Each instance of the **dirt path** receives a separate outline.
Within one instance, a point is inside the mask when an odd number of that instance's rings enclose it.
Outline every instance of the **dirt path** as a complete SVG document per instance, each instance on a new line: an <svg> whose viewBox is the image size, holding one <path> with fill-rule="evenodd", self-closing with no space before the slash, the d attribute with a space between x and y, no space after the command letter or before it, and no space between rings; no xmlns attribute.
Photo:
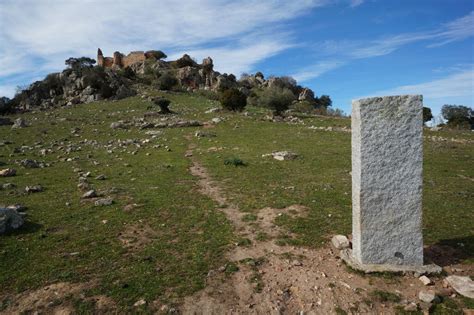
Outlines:
<svg viewBox="0 0 474 315"><path fill-rule="evenodd" d="M344 314L343 310L349 314L395 314L394 304L373 296L375 290L397 294L402 298L395 304L402 308L414 301L423 309L427 309L430 305L422 305L417 297L420 290L426 289L418 279L412 276L395 277L387 279L375 276L365 276L349 271L329 245L319 249L313 249L276 245L275 238L282 232L274 222L275 218L283 213L290 215L305 215L307 209L299 205L295 205L282 209L265 208L257 211L257 220L252 223L242 221L245 214L240 211L237 205L229 203L219 184L213 180L207 171L193 156L195 146L191 144L186 155L192 162L190 172L199 179L200 192L214 200L234 227L234 232L239 238L251 240L249 246L234 246L225 256L236 267L229 273L229 264L209 273L205 289L185 299L181 309L184 314ZM436 281L432 289L442 290L441 281ZM267 236L264 240L257 236L263 233Z"/></svg>

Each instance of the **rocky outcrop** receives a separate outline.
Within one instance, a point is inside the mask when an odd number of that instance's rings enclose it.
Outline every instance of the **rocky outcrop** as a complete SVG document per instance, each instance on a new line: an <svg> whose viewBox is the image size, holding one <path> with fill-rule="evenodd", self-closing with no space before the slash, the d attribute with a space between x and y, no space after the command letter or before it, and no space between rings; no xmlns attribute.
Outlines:
<svg viewBox="0 0 474 315"><path fill-rule="evenodd" d="M10 102L10 105L14 107L17 111L28 111L34 109L44 109L67 105L72 105L91 102L104 99L119 99L131 96L137 94L130 87L131 83L128 79L120 75L115 71L98 67L86 67L84 68L69 68L60 73L53 73L47 76L44 80L33 83L26 89L17 94Z"/></svg>

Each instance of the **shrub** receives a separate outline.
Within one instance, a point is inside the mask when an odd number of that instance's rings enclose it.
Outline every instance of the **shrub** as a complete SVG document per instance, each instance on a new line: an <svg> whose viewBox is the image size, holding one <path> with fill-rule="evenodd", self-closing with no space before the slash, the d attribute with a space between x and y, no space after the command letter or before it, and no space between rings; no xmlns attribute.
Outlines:
<svg viewBox="0 0 474 315"><path fill-rule="evenodd" d="M163 52L160 50L150 50L152 51L147 51L145 54L149 56L153 56L156 60L158 60L162 59L167 58L167 55Z"/></svg>
<svg viewBox="0 0 474 315"><path fill-rule="evenodd" d="M241 166L245 166L247 165L244 161L237 157L235 157L231 158L225 159L224 164L227 165L231 165L236 167Z"/></svg>
<svg viewBox="0 0 474 315"><path fill-rule="evenodd" d="M225 109L233 111L242 111L245 107L247 104L246 96L242 92L235 88L230 89L226 90L221 94L220 100L222 107Z"/></svg>
<svg viewBox="0 0 474 315"><path fill-rule="evenodd" d="M128 66L124 68L119 70L118 73L118 75L126 78L131 79L135 78L136 74L135 73L131 68L131 67Z"/></svg>
<svg viewBox="0 0 474 315"><path fill-rule="evenodd" d="M168 73L163 73L158 79L158 88L161 90L170 90L175 86L178 84L178 80L172 75Z"/></svg>
<svg viewBox="0 0 474 315"><path fill-rule="evenodd" d="M331 96L326 95L322 95L318 98L317 96L315 99L315 103L316 107L320 107L328 109L327 108L331 106L332 106L332 101L330 97Z"/></svg>
<svg viewBox="0 0 474 315"><path fill-rule="evenodd" d="M93 66L96 62L97 61L93 59L88 57L83 57L77 58L71 57L66 60L65 59L65 64L72 69L89 68Z"/></svg>
<svg viewBox="0 0 474 315"><path fill-rule="evenodd" d="M289 107L296 98L291 89L274 86L266 89L265 88L259 96L257 102L259 106L268 108L272 110L276 115L281 115L281 113L289 108Z"/></svg>
<svg viewBox="0 0 474 315"><path fill-rule="evenodd" d="M13 104L9 98L7 97L0 97L0 114L4 114L9 112L12 110L12 106Z"/></svg>
<svg viewBox="0 0 474 315"><path fill-rule="evenodd" d="M156 98L153 100L154 104L155 104L160 107L160 113L164 114L168 114L172 112L169 110L170 100L163 98L159 97L161 98Z"/></svg>
<svg viewBox="0 0 474 315"><path fill-rule="evenodd" d="M447 126L456 128L460 128L465 129L474 128L474 111L470 108L466 106L460 105L443 105L442 110L442 117L448 121Z"/></svg>

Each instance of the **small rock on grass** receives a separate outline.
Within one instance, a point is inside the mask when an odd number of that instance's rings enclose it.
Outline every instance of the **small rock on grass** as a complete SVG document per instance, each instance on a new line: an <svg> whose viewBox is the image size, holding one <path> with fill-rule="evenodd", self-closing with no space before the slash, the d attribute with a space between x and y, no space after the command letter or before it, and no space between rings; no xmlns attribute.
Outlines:
<svg viewBox="0 0 474 315"><path fill-rule="evenodd" d="M24 220L22 215L15 210L14 209L6 208L0 208L0 235L17 229L23 225L24 224Z"/></svg>
<svg viewBox="0 0 474 315"><path fill-rule="evenodd" d="M16 174L16 170L14 169L9 168L1 170L0 171L0 177L9 177L17 175Z"/></svg>
<svg viewBox="0 0 474 315"><path fill-rule="evenodd" d="M99 180L105 180L106 178L107 177L103 174L99 175L94 179Z"/></svg>
<svg viewBox="0 0 474 315"><path fill-rule="evenodd" d="M134 304L135 307L138 307L146 304L146 300L142 299L141 299L136 302Z"/></svg>
<svg viewBox="0 0 474 315"><path fill-rule="evenodd" d="M424 291L420 291L418 296L420 300L426 303L431 303L433 302L438 298L433 290L422 290Z"/></svg>
<svg viewBox="0 0 474 315"><path fill-rule="evenodd" d="M331 242L334 247L335 248L340 250L343 249L348 248L350 247L350 243L347 237L343 235L336 235L332 237Z"/></svg>
<svg viewBox="0 0 474 315"><path fill-rule="evenodd" d="M94 206L108 206L113 204L113 199L111 198L104 198L96 200L94 204L96 205Z"/></svg>
<svg viewBox="0 0 474 315"><path fill-rule="evenodd" d="M96 191L92 189L93 190L90 190L83 194L82 197L83 199L87 199L97 197L97 195Z"/></svg>
<svg viewBox="0 0 474 315"><path fill-rule="evenodd" d="M42 186L40 185L34 185L32 186L26 186L25 191L27 193L33 193L42 192L44 190Z"/></svg>

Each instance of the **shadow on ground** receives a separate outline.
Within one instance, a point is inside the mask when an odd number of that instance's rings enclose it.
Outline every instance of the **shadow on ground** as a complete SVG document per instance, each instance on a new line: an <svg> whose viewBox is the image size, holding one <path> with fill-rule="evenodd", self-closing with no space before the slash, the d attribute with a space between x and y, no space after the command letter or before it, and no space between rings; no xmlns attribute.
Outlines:
<svg viewBox="0 0 474 315"><path fill-rule="evenodd" d="M442 267L451 265L461 263L467 260L474 261L474 235L466 237L442 240L437 243L430 245L424 249L425 260L429 263L434 263Z"/></svg>

